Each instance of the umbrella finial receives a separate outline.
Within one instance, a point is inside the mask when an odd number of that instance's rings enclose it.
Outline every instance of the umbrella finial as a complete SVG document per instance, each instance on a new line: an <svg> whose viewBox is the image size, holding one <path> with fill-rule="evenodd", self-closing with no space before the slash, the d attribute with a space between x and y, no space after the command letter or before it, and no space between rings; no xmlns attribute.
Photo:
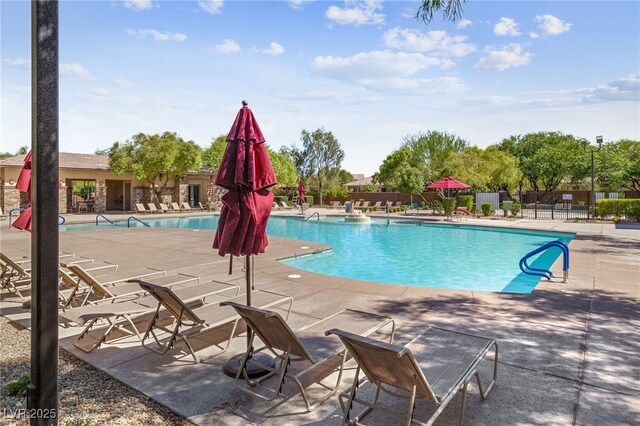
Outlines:
<svg viewBox="0 0 640 426"><path fill-rule="evenodd" d="M247 107L248 105L248 101L244 100L242 100L242 103L243 107Z"/></svg>

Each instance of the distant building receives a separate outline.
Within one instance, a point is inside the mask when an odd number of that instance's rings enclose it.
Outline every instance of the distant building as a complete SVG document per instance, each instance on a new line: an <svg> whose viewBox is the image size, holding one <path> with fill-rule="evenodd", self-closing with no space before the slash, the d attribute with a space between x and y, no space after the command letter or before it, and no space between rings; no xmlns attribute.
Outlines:
<svg viewBox="0 0 640 426"><path fill-rule="evenodd" d="M192 172L178 182L170 180L162 193L161 200L154 200L150 185L146 182L136 179L131 173L117 174L110 169L108 163L108 156L101 155L60 152L59 157L59 177L62 187L59 191L59 212L86 211L102 212L107 211L133 211L135 203L160 202L187 202L193 207L197 207L200 201L204 204L219 201L219 190L214 186L215 172L208 171ZM25 194L15 188L16 181L24 163L24 155L0 160L0 205L4 213L19 207L26 207L29 202ZM81 195L72 194L74 182L88 182L88 191Z"/></svg>
<svg viewBox="0 0 640 426"><path fill-rule="evenodd" d="M373 185L376 187L376 192L384 192L383 186L378 184L373 184L372 179L372 177L365 177L361 174L353 174L354 179L356 178L358 179L351 182L345 184L349 192L362 192L363 187L370 187Z"/></svg>

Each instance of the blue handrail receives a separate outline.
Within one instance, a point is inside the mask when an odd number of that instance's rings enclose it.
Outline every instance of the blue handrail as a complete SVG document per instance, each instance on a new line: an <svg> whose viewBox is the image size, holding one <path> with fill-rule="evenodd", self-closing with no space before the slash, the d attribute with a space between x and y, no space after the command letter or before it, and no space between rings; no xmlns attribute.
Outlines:
<svg viewBox="0 0 640 426"><path fill-rule="evenodd" d="M100 217L101 217L111 224L113 225L115 223L102 214L97 213L96 216L95 222L96 226L98 226L98 222Z"/></svg>
<svg viewBox="0 0 640 426"><path fill-rule="evenodd" d="M409 214L408 211L413 209L417 210L416 211L415 215L419 214L420 208L420 204L418 203L413 203L405 210L404 214L407 215Z"/></svg>
<svg viewBox="0 0 640 426"><path fill-rule="evenodd" d="M130 222L132 219L139 222L145 226L146 227L150 227L150 225L135 217L136 216L132 216L127 219L127 225L128 229L130 226Z"/></svg>
<svg viewBox="0 0 640 426"><path fill-rule="evenodd" d="M59 214L59 219L63 220L60 223L59 221L59 225L64 225L66 221L66 218L60 215Z"/></svg>
<svg viewBox="0 0 640 426"><path fill-rule="evenodd" d="M13 213L16 211L21 212L25 210L24 208L14 208L10 210L8 214L9 222L9 226L11 226Z"/></svg>
<svg viewBox="0 0 640 426"><path fill-rule="evenodd" d="M560 240L556 240L547 243L539 247L528 253L520 259L519 266L523 273L531 275L543 277L550 281L553 276L552 272L549 270L538 268L534 268L527 264L527 259L552 247L556 247L560 248L563 254L563 282L565 282L568 276L569 264L569 249L567 245Z"/></svg>

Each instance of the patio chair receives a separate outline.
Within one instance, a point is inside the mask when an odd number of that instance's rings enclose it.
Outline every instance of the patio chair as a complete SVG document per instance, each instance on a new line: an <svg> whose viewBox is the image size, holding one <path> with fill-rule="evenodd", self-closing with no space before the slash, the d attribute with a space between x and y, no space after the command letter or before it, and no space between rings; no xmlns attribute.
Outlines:
<svg viewBox="0 0 640 426"><path fill-rule="evenodd" d="M143 213L148 213L148 211L145 207L143 203L137 203L135 204L136 210L136 212Z"/></svg>
<svg viewBox="0 0 640 426"><path fill-rule="evenodd" d="M6 213L5 215L1 207L0 208L0 220L6 219L7 217Z"/></svg>
<svg viewBox="0 0 640 426"><path fill-rule="evenodd" d="M160 210L162 213L166 213L170 211L169 207L164 203L159 203Z"/></svg>
<svg viewBox="0 0 640 426"><path fill-rule="evenodd" d="M30 269L25 266L31 260L26 260L22 261L18 260L14 260L1 253L0 254L0 262L2 265L2 271L0 277L0 288L5 289L12 293L16 294L21 300L27 300L24 296L20 288L21 287L23 291L26 289L30 289L31 281Z"/></svg>
<svg viewBox="0 0 640 426"><path fill-rule="evenodd" d="M189 204L188 202L183 202L181 205L182 210L188 212L193 211L193 210Z"/></svg>
<svg viewBox="0 0 640 426"><path fill-rule="evenodd" d="M369 201L365 201L358 207L361 208L368 208L370 206L370 202Z"/></svg>
<svg viewBox="0 0 640 426"><path fill-rule="evenodd" d="M75 301L80 306L93 303L97 300L118 297L128 297L139 296L143 291L137 286L126 283L129 279L147 277L158 277L154 280L162 280L163 285L167 285L198 280L197 277L184 274L175 274L167 276L166 271L149 268L144 269L138 273L127 272L124 274L115 274L99 277L93 274L88 270L81 266L76 264L69 264L61 263L62 267L68 269L71 273L75 275L75 286L70 294L66 297L65 308L72 304Z"/></svg>
<svg viewBox="0 0 640 426"><path fill-rule="evenodd" d="M382 201L378 201L371 207L375 208L376 212L382 205Z"/></svg>
<svg viewBox="0 0 640 426"><path fill-rule="evenodd" d="M397 201L394 206L395 207L402 207L402 201Z"/></svg>
<svg viewBox="0 0 640 426"><path fill-rule="evenodd" d="M147 212L150 213L158 213L158 210L155 204L156 203L147 203Z"/></svg>
<svg viewBox="0 0 640 426"><path fill-rule="evenodd" d="M177 202L173 202L169 205L171 206L171 210L180 211L182 211L182 209Z"/></svg>
<svg viewBox="0 0 640 426"><path fill-rule="evenodd" d="M200 202L198 202L198 208L200 211L204 211L206 210L202 203Z"/></svg>
<svg viewBox="0 0 640 426"><path fill-rule="evenodd" d="M496 383L498 360L498 347L496 342L492 339L435 327L430 327L403 347L378 341L337 329L328 330L326 333L338 335L357 363L357 368L353 384L349 391L342 392L339 398L343 413L343 422L351 425L356 424L372 410L377 409L389 415L406 419L406 424L431 425L459 390L462 394L459 424L463 424L468 383L475 377L483 401ZM493 378L485 391L481 382L477 367L492 347L494 349ZM413 417L416 399L429 399L438 407L425 424ZM409 407L406 413L393 411L377 402L381 391L396 398L408 399ZM362 387L363 381L358 381L361 369L367 378L377 388L372 401L355 395ZM354 401L367 407L360 414L352 418L350 414Z"/></svg>
<svg viewBox="0 0 640 426"><path fill-rule="evenodd" d="M196 308L191 308L176 294L170 289L162 287L140 280L135 280L141 287L158 300L159 304L155 314L149 323L146 331L142 339L142 345L148 349L160 354L164 354L173 347L178 339L182 340L196 363L201 362L207 359L220 354L227 350L237 328L240 318L231 306L222 306L218 303L206 304ZM196 335L208 330L220 328L225 325L230 326L231 330L224 346L217 345L221 350L215 354L202 358L198 357L189 339L190 336ZM287 318L291 309L293 301L292 297L259 289L251 294L252 304L265 308L282 305L288 302ZM160 320L161 306L173 317L173 323L169 326L163 326ZM163 331L170 334L169 340L165 343L161 342L155 330ZM152 348L144 344L149 335L153 338L159 349ZM238 296L229 302L241 302L246 300L246 296Z"/></svg>
<svg viewBox="0 0 640 426"><path fill-rule="evenodd" d="M335 209L339 209L340 207L340 201L332 201L330 204L330 208Z"/></svg>
<svg viewBox="0 0 640 426"><path fill-rule="evenodd" d="M391 318L375 314L346 309L297 331L293 332L286 322L278 313L228 301L220 304L232 306L245 321L253 332L236 377L236 384L239 389L265 400L273 400L279 395L285 378L291 379L299 388L308 411L312 410L335 393L340 383L347 354L345 347L334 337L325 336L326 330L335 327L343 327L355 333L366 336L378 331L390 324L391 328L389 339L391 343L395 330L395 323ZM338 356L342 358L335 384L331 386L319 383L330 391L312 404L299 378ZM255 360L251 355L267 349L278 359L276 367L266 366ZM267 375L252 381L246 372L248 364L255 365L270 372ZM276 379L269 391L270 395L266 396L250 389L262 384L266 380L275 375ZM290 363L296 361L312 364L293 375L288 370ZM256 336L266 345L252 352L253 341ZM241 386L242 377L247 386Z"/></svg>
<svg viewBox="0 0 640 426"><path fill-rule="evenodd" d="M158 309L158 300L153 296L148 295L134 300L114 303L109 299L96 304L73 308L60 314L62 319L85 327L74 342L74 346L86 352L91 352L103 344L115 328L127 335L136 335L141 342L142 338L135 323L136 319L152 313ZM209 282L196 284L173 290L174 294L190 306L197 302L203 304L207 297L231 291L238 295L240 286L216 281ZM110 326L97 334L97 341L89 346L81 344L83 340L99 320L106 320Z"/></svg>
<svg viewBox="0 0 640 426"><path fill-rule="evenodd" d="M292 209L293 207L288 205L285 201L281 201L280 203L283 208L288 209Z"/></svg>
<svg viewBox="0 0 640 426"><path fill-rule="evenodd" d="M360 201L354 201L352 206L353 209L360 209L358 208L362 207L362 202Z"/></svg>

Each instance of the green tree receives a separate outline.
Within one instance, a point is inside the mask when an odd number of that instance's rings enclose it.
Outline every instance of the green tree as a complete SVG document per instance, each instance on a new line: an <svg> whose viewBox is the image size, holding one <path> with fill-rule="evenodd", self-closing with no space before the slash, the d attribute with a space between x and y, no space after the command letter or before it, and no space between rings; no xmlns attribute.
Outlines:
<svg viewBox="0 0 640 426"><path fill-rule="evenodd" d="M587 155L582 148L578 140L573 135L565 135L559 132L538 132L527 134L523 136L513 136L502 141L497 147L501 150L511 153L517 157L522 174L522 180L528 182L533 190L547 193L553 191L564 181L576 181L584 179L589 171L589 163Z"/></svg>
<svg viewBox="0 0 640 426"><path fill-rule="evenodd" d="M95 155L104 155L108 156L110 151L110 148L107 148L103 149L96 149L94 152Z"/></svg>
<svg viewBox="0 0 640 426"><path fill-rule="evenodd" d="M156 200L160 202L162 192L171 179L178 181L190 171L195 171L200 169L202 163L200 147L192 141L186 141L173 132L166 132L161 135L157 134L150 135L139 133L123 144L115 142L109 151L109 164L111 169L118 174L129 172L134 174L137 179L147 182L151 188Z"/></svg>
<svg viewBox="0 0 640 426"><path fill-rule="evenodd" d="M12 154L8 152L0 153L0 159L3 159L21 155L26 155L29 149L28 146L22 146L17 150L15 154Z"/></svg>
<svg viewBox="0 0 640 426"><path fill-rule="evenodd" d="M423 193L425 186L425 163L416 157L409 147L404 146L399 149L394 151L384 160L378 171L372 177L373 182L382 183L385 187L407 193L419 195L424 201Z"/></svg>
<svg viewBox="0 0 640 426"><path fill-rule="evenodd" d="M425 170L425 181L434 181L443 177L443 166L444 162L452 152L460 152L469 146L467 141L447 132L429 131L426 133L420 133L404 137L403 146L409 148L412 154L410 162L412 166Z"/></svg>
<svg viewBox="0 0 640 426"><path fill-rule="evenodd" d="M319 200L322 206L322 200L323 184L331 170L339 169L344 158L344 152L341 148L340 144L331 131L327 131L320 127L311 133L303 129L301 133L301 139L303 147L304 160L306 164L304 168L307 172L302 176L313 176L317 179Z"/></svg>
<svg viewBox="0 0 640 426"><path fill-rule="evenodd" d="M517 159L511 155L492 146L484 150L477 147L470 147L461 152L452 152L445 161L443 167L443 175L455 176L459 180L470 185L475 191L509 191L517 188L520 178L520 172Z"/></svg>
<svg viewBox="0 0 640 426"><path fill-rule="evenodd" d="M280 154L286 155L291 158L296 168L297 172L300 177L305 177L309 174L307 168L308 165L306 160L306 156L303 150L299 148L294 144L289 145L291 146L282 146L279 151Z"/></svg>
<svg viewBox="0 0 640 426"><path fill-rule="evenodd" d="M204 167L210 170L218 170L222 161L223 156L226 148L226 135L221 135L213 139L209 147L203 150L202 157L202 162Z"/></svg>
<svg viewBox="0 0 640 426"><path fill-rule="evenodd" d="M267 149L272 166L279 185L288 187L297 185L298 180L298 175L295 164L289 155L274 151L267 147Z"/></svg>
<svg viewBox="0 0 640 426"><path fill-rule="evenodd" d="M595 158L596 162L595 169L599 181L606 181L607 185L610 190L617 190L625 188L631 190L640 191L640 141L625 139L615 142L611 142L603 145L601 151L596 154Z"/></svg>

